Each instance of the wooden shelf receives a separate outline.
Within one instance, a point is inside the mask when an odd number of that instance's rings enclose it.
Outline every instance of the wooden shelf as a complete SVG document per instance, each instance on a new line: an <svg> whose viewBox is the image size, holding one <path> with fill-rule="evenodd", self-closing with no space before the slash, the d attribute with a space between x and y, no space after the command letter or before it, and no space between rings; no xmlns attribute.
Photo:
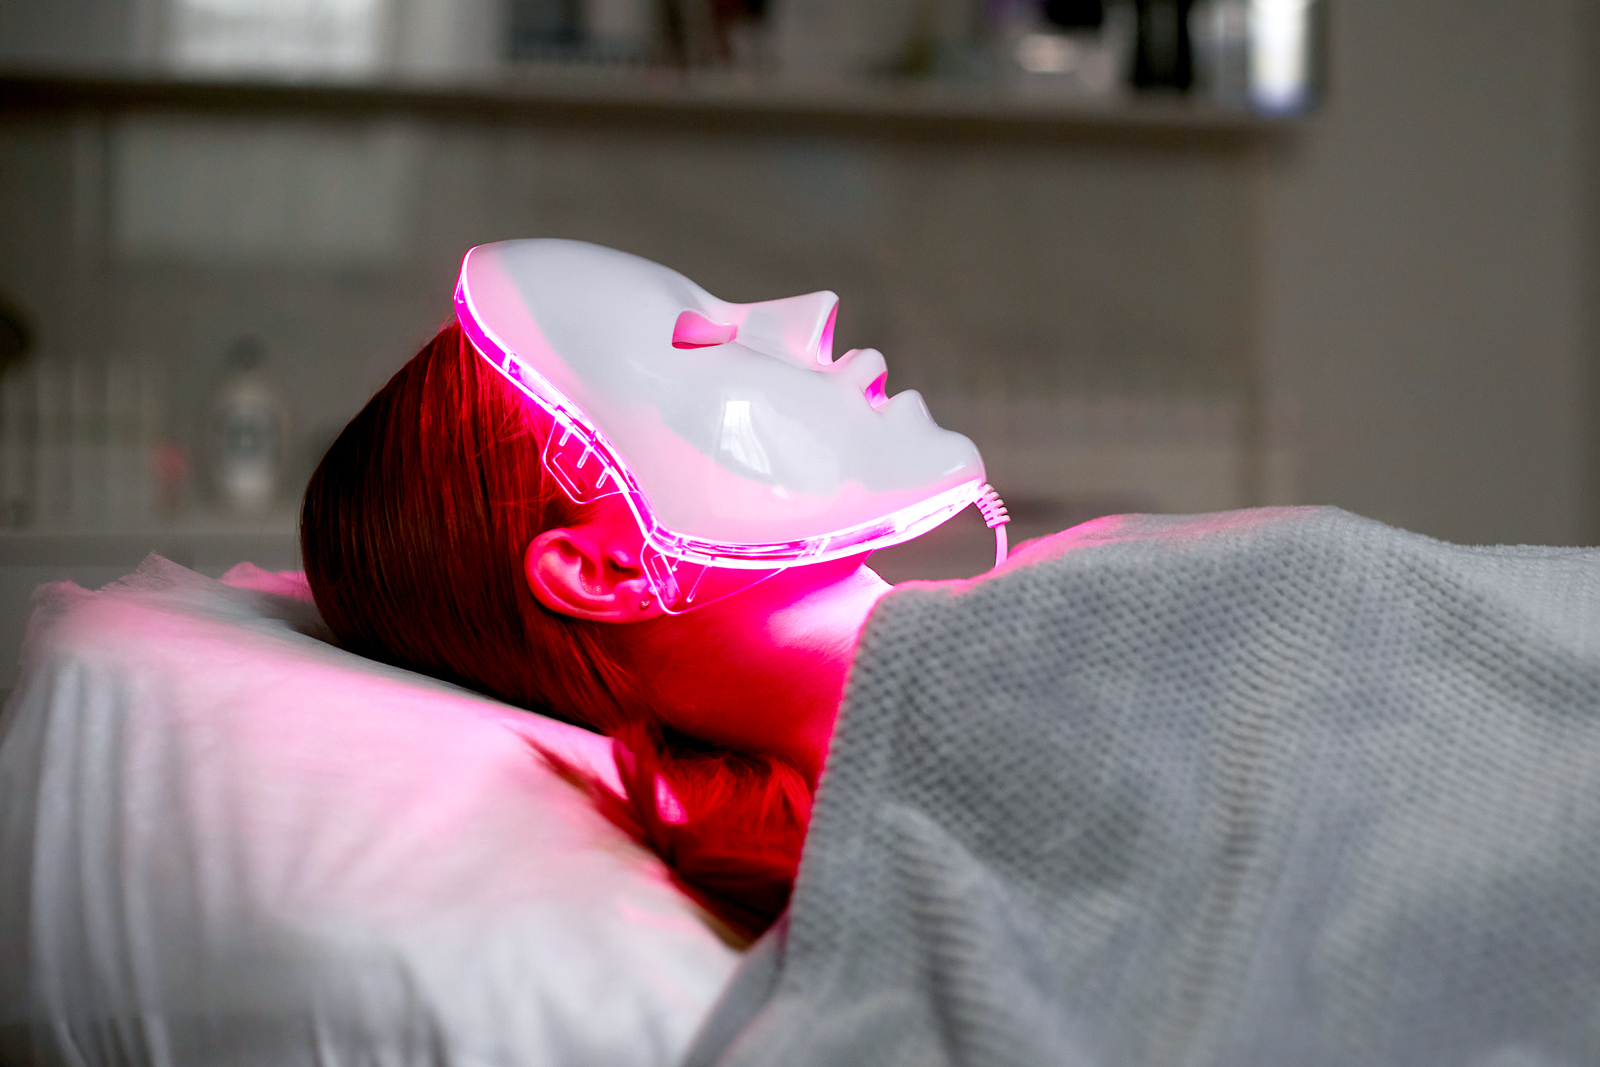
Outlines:
<svg viewBox="0 0 1600 1067"><path fill-rule="evenodd" d="M1102 101L1010 92L988 85L884 80L851 84L814 84L684 71L513 67L491 77L463 80L384 79L335 81L328 80L210 79L130 72L0 71L0 114L83 109L399 113L481 120L764 132L823 132L915 138L1112 139L1235 146L1282 134L1296 125L1296 120L1266 118L1176 96L1132 96Z"/></svg>

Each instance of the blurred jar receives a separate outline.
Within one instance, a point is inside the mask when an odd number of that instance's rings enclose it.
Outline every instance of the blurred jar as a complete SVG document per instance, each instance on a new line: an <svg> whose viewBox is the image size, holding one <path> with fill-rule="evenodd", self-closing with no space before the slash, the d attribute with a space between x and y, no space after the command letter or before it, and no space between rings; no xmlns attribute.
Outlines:
<svg viewBox="0 0 1600 1067"><path fill-rule="evenodd" d="M1123 91L1133 42L1133 5L1125 0L1037 0L1030 2L991 5L1003 81L1024 92L1083 97L1111 97Z"/></svg>
<svg viewBox="0 0 1600 1067"><path fill-rule="evenodd" d="M261 343L251 336L234 341L227 356L229 375L217 393L213 406L211 451L220 499L226 509L239 514L262 514L276 505L283 481L288 436L287 413L280 392L264 370L265 352Z"/></svg>
<svg viewBox="0 0 1600 1067"><path fill-rule="evenodd" d="M1300 115L1313 109L1321 98L1326 38L1324 0L1198 0L1189 17L1198 80L1205 95L1225 107L1254 110L1269 115Z"/></svg>
<svg viewBox="0 0 1600 1067"><path fill-rule="evenodd" d="M1198 91L1216 103L1231 109L1244 109L1250 107L1250 0L1200 0L1191 11L1190 28L1197 86Z"/></svg>

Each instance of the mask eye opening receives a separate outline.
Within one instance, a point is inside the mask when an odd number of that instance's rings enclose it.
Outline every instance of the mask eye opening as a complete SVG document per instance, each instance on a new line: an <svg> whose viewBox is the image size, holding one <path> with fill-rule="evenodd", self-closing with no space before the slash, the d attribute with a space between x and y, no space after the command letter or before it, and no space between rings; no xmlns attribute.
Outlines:
<svg viewBox="0 0 1600 1067"><path fill-rule="evenodd" d="M686 309L679 314L674 326L672 346L678 349L690 349L715 346L730 342L737 337L738 329L736 325L715 322L697 311Z"/></svg>

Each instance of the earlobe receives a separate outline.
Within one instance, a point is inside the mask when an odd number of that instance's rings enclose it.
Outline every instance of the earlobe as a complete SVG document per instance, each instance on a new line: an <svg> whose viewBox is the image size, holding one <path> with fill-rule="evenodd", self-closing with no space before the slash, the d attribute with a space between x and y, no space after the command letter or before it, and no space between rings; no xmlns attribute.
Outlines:
<svg viewBox="0 0 1600 1067"><path fill-rule="evenodd" d="M546 530L529 543L524 559L524 576L533 595L546 607L561 614L601 622L637 622L663 614L641 566L633 555L609 543L604 531L592 525Z"/></svg>

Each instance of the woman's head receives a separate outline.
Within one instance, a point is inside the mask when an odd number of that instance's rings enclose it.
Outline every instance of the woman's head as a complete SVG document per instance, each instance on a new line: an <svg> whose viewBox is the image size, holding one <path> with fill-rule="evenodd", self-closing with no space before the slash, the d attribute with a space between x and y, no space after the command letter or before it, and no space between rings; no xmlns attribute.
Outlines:
<svg viewBox="0 0 1600 1067"><path fill-rule="evenodd" d="M486 363L452 321L379 392L332 445L308 486L303 509L302 550L309 581L328 626L355 652L455 681L605 732L644 718L713 744L777 752L815 776L860 624L887 587L856 558L793 569L718 602L675 616L663 615L640 565L638 529L616 498L574 505L544 468L531 403Z"/></svg>
<svg viewBox="0 0 1600 1067"><path fill-rule="evenodd" d="M641 532L616 498L575 505L545 470L532 403L479 356L452 321L380 390L331 446L308 485L302 513L302 551L308 580L325 622L351 651L472 687L523 707L550 713L615 737L630 751L619 761L629 798L596 794L602 810L661 856L706 905L743 933L760 932L786 901L809 810L809 789L819 772L859 628L886 586L856 558L797 568L683 615L664 614L640 565ZM682 819L669 824L656 809L658 772L680 802Z"/></svg>

